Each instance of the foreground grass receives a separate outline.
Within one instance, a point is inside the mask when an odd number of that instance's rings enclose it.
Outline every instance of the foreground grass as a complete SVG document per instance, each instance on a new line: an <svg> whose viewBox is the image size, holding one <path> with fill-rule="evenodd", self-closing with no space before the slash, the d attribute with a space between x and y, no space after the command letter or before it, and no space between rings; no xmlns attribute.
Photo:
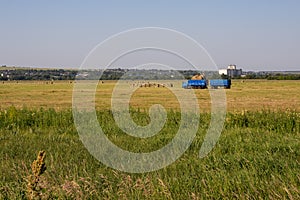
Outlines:
<svg viewBox="0 0 300 200"><path fill-rule="evenodd" d="M73 123L72 111L39 110L17 109L12 107L0 112L0 152L1 156L0 167L1 174L0 181L0 199L20 199L26 197L26 179L30 174L30 165L35 158L38 151L43 149L47 152L46 162L47 170L40 181L43 188L43 198L76 199L214 199L224 198L253 199L300 199L300 116L298 112L290 111L269 111L234 113L228 113L224 130L219 141L213 150L207 157L199 160L198 155L209 120L209 114L202 114L200 127L197 135L191 146L185 154L173 164L163 169L153 172L141 174L133 174L125 173L106 167L91 156L80 141ZM133 151L149 151L157 149L167 143L176 133L180 119L180 114L172 111L168 112L169 119L166 126L157 137L150 138L147 143L146 139L132 140L125 136L114 123L110 111L99 111L97 115L103 129L111 140L123 148ZM142 125L147 123L149 119L146 113L133 110L132 116L136 122Z"/></svg>

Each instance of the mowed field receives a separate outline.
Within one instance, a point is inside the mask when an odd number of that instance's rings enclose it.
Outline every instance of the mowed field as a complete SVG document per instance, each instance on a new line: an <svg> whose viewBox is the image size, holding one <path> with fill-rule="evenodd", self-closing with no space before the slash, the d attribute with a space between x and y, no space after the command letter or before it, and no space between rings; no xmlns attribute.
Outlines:
<svg viewBox="0 0 300 200"><path fill-rule="evenodd" d="M227 110L230 112L266 110L283 110L290 109L300 111L300 81L286 81L254 80L234 80L231 89L226 90L227 106ZM1 109L13 106L19 108L25 107L28 108L53 108L57 110L67 109L71 109L72 105L72 96L74 81L56 81L52 82L48 81L24 81L18 82L12 81L0 83L0 95ZM133 94L130 100L130 107L145 109L154 104L160 104L167 109L179 110L179 102L175 95L168 88L152 88L138 88ZM117 81L104 81L104 83L99 83L97 88L95 101L97 110L106 109L110 108L112 92ZM211 99L209 94L209 90L200 90L194 90L198 100L200 110L204 112L210 112ZM181 90L181 81L165 81L165 84L172 83L177 90ZM121 83L131 87L135 82L131 81Z"/></svg>
<svg viewBox="0 0 300 200"><path fill-rule="evenodd" d="M161 169L145 173L128 173L108 167L91 155L83 144L75 127L72 110L72 97L74 81L34 82L0 82L0 199L194 199L300 199L300 81L234 80L231 89L225 90L227 99L227 113L222 132L214 148L203 159L198 156L210 123L210 100L209 90L189 90L195 92L201 113L197 133L186 152L173 163ZM183 116L179 108L179 102L173 93L167 88L136 88L130 100L130 115L135 123L143 127L151 122L148 111L152 104L161 104L167 111L167 119L161 130L154 136L147 138L134 137L124 133L116 123L110 110L112 94L116 81L105 81L98 85L95 95L96 115L100 125L107 138L118 147L131 152L142 153L152 152L160 149L171 142L179 130ZM119 92L121 96L126 94L126 87L133 88L134 82L124 81ZM165 81L165 84L173 83L175 91L183 92L180 81ZM33 163L41 149L46 152L45 160L39 159ZM195 120L182 125L186 127L194 127ZM95 144L95 148L102 149L102 145ZM185 101L189 100L186 96L182 96Z"/></svg>

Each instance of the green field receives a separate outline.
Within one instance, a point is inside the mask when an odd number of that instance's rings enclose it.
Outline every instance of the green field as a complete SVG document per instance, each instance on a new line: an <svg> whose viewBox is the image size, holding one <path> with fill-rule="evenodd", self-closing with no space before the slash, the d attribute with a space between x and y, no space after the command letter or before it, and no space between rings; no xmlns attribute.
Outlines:
<svg viewBox="0 0 300 200"><path fill-rule="evenodd" d="M210 97L207 90L195 90L202 112L200 118L200 126L195 139L189 149L175 162L169 166L157 171L140 174L125 173L107 167L91 156L81 142L74 125L71 107L73 83L66 82L5 82L0 84L0 99L1 103L0 116L0 152L2 157L0 167L0 199L26 199L29 191L28 186L28 180L31 174L31 164L40 150L46 150L46 172L40 176L37 186L37 192L42 199L224 199L300 199L300 98L299 94L300 86L299 81L246 81L233 81L232 89L226 90L228 107L225 125L221 136L216 146L206 157L199 159L198 154L209 124ZM154 103L160 103L166 107L168 118L164 127L157 135L147 139L134 138L124 134L114 122L112 115L109 109L111 93L115 82L111 81L105 82L97 87L96 103L98 120L105 133L110 140L124 149L135 152L149 152L160 148L170 142L178 130L181 114L178 109L178 103L175 97L165 88L140 88L134 94L130 102L132 108L131 115L137 124L144 125L149 124L148 107ZM180 87L180 82L176 82L174 87Z"/></svg>

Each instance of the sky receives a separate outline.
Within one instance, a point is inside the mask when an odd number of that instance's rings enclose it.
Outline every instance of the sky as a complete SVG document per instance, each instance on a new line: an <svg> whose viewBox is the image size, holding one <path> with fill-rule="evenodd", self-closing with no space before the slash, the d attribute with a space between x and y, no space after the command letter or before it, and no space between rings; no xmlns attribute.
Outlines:
<svg viewBox="0 0 300 200"><path fill-rule="evenodd" d="M31 0L24 1L10 0L0 0L0 28L0 65L32 67L75 68L80 66L90 51L101 42L113 35L129 29L145 27L159 27L171 29L184 33L202 45L210 55L219 68L223 68L230 64L235 64L244 70L264 71L269 70L300 70L300 0L233 0L181 1L161 0L143 1L139 0L115 1L95 1L63 0L59 1Z"/></svg>

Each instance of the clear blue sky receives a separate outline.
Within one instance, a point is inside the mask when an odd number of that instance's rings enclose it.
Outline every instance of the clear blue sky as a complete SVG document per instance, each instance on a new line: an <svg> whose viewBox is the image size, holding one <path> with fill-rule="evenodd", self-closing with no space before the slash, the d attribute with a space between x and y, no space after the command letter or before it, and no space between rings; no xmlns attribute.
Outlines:
<svg viewBox="0 0 300 200"><path fill-rule="evenodd" d="M240 0L180 1L142 1L138 0L116 1L92 1L60 0L52 1L30 0L25 1L7 0L0 0L0 11L0 65L7 65L41 67L78 67L91 49L100 42L112 35L131 28L150 26L170 28L187 34L203 45L215 61L218 66L225 67L229 64L234 64L246 70L300 70L300 0Z"/></svg>

